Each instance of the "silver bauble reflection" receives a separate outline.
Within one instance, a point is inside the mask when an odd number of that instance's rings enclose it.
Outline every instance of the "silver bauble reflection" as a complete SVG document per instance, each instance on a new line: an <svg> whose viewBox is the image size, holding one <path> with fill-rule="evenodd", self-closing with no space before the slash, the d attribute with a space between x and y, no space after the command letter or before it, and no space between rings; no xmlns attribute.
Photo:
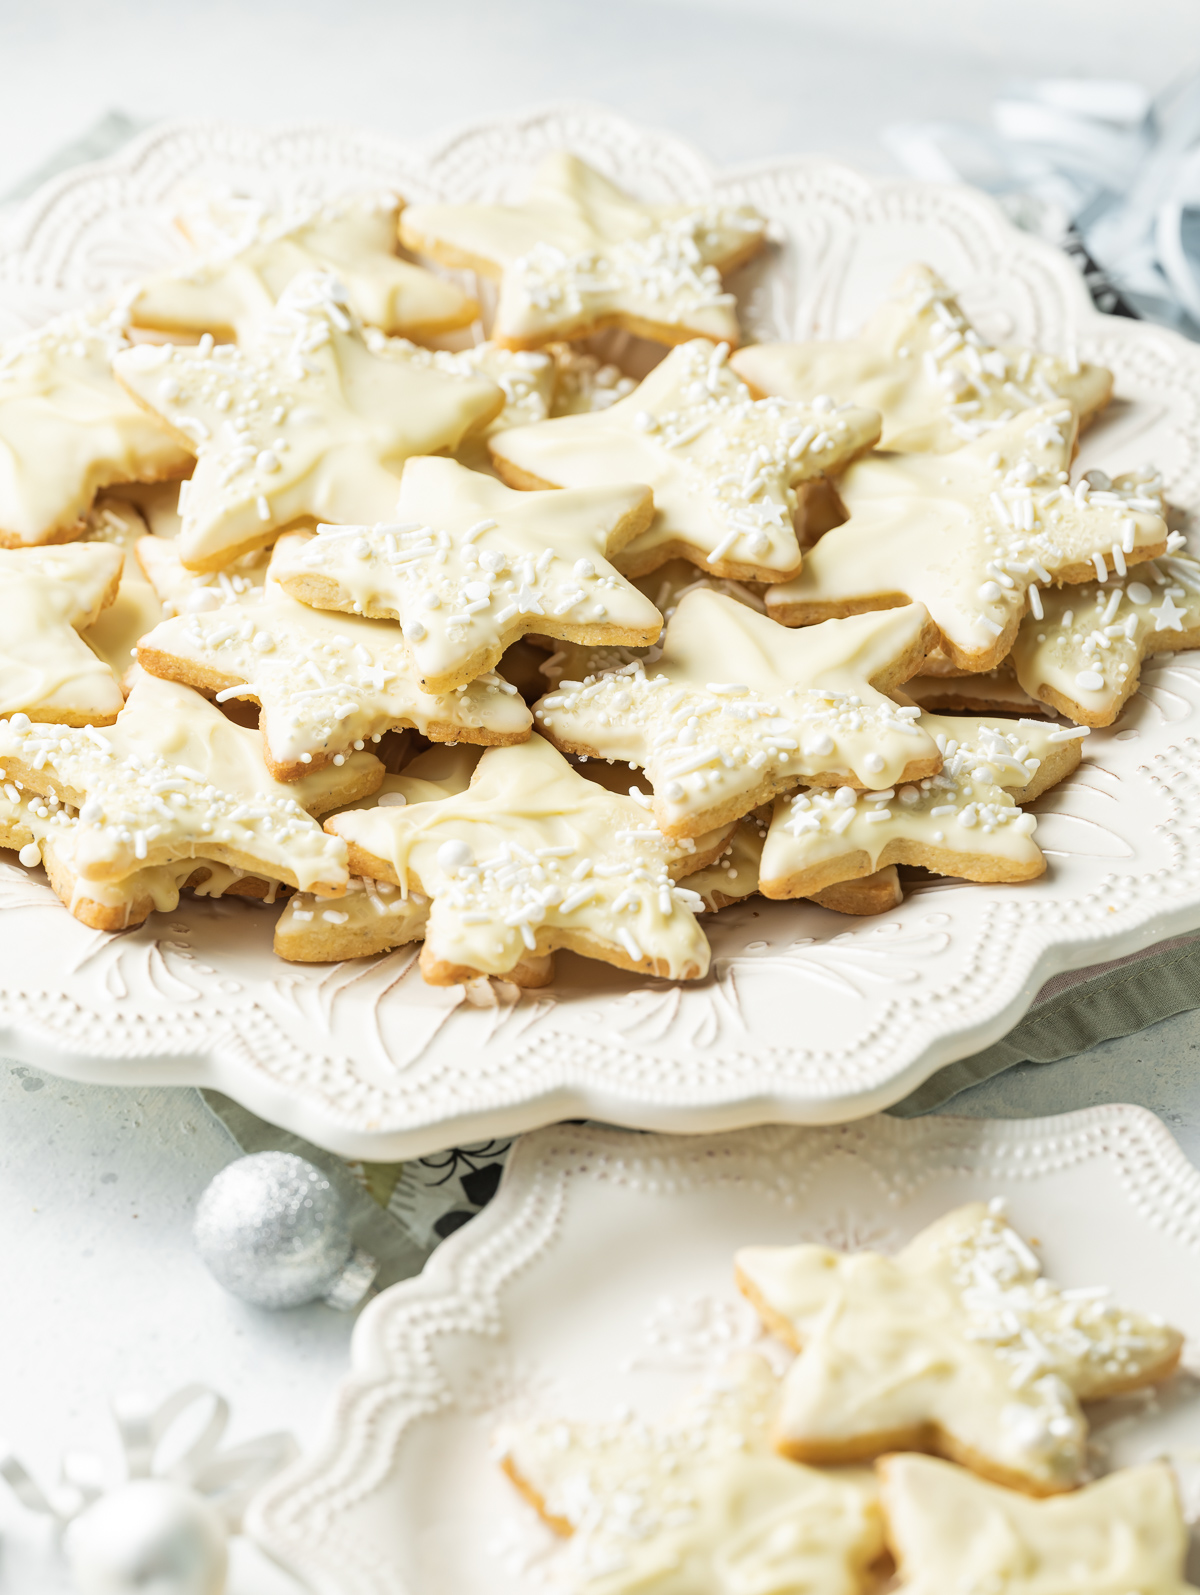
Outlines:
<svg viewBox="0 0 1200 1595"><path fill-rule="evenodd" d="M329 1178L313 1164L294 1154L270 1151L245 1156L224 1168L201 1194L193 1230L198 1253L218 1282L235 1296L259 1306L274 1309L297 1306L318 1299L345 1311L359 1304L378 1270L374 1260L353 1245L347 1205Z"/></svg>

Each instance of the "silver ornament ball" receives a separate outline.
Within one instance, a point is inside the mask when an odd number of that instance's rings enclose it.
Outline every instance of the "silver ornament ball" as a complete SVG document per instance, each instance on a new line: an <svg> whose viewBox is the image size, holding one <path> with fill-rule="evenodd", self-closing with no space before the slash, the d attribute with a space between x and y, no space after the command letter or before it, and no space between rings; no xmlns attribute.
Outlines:
<svg viewBox="0 0 1200 1595"><path fill-rule="evenodd" d="M329 1178L308 1160L290 1153L267 1151L246 1156L225 1167L211 1182L199 1200L193 1232L199 1255L215 1278L229 1292L254 1305L272 1309L292 1307L319 1299L344 1310L355 1306L367 1292L377 1269L373 1260L353 1246L346 1203Z"/></svg>
<svg viewBox="0 0 1200 1595"><path fill-rule="evenodd" d="M160 1479L141 1479L129 1483L100 1498L70 1525L66 1547L77 1595L222 1595L226 1588L228 1553L226 1527L211 1505L183 1485Z"/></svg>

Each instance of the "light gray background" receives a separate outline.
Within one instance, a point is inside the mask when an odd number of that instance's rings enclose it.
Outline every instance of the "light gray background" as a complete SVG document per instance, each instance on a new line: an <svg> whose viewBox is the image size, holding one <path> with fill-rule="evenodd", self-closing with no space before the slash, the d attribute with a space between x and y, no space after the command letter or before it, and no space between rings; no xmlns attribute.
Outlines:
<svg viewBox="0 0 1200 1595"><path fill-rule="evenodd" d="M887 170L880 128L899 119L985 118L987 102L1014 78L1042 75L1136 76L1156 91L1200 63L1198 0L1023 0L963 5L961 0L846 0L818 5L802 0L506 0L390 0L191 0L185 5L152 0L41 0L33 6L0 0L0 196L14 188L65 142L112 109L142 123L166 116L353 122L411 138L483 115L564 98L595 98L642 122L675 128L721 162L794 151L822 151ZM49 1480L65 1447L114 1451L105 1402L113 1390L138 1387L157 1397L195 1378L213 1383L233 1400L235 1440L281 1425L311 1439L333 1382L346 1366L351 1321L320 1307L272 1317L243 1307L220 1292L193 1257L188 1236L196 1195L237 1150L190 1091L90 1089L0 1062L0 1272L6 1299L0 1361L0 1434ZM1186 1015L1057 1065L1019 1068L957 1099L955 1112L1027 1117L1110 1100L1138 1102L1157 1111L1200 1164L1200 1094L1191 1083L1200 1051L1200 1015ZM34 1534L0 1488L0 1593L49 1589ZM233 1595L269 1595L284 1587L260 1562L242 1558Z"/></svg>

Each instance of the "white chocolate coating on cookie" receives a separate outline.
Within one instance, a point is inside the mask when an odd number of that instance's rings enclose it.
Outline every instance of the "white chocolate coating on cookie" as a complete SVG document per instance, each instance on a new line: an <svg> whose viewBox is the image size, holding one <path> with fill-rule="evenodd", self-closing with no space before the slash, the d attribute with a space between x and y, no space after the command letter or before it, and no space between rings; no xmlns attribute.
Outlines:
<svg viewBox="0 0 1200 1595"><path fill-rule="evenodd" d="M578 338L610 324L673 344L694 336L737 342L738 329L733 296L722 289L721 276L757 253L765 238L766 221L754 208L711 201L666 207L639 204L575 155L559 150L545 157L522 204L427 204L410 206L401 216L400 237L408 247L453 265L473 267L500 276L502 282L491 336L512 348L535 348L553 339Z"/></svg>
<svg viewBox="0 0 1200 1595"><path fill-rule="evenodd" d="M796 535L797 485L844 467L878 438L879 422L875 412L818 398L811 405L756 399L727 364L728 347L695 340L672 351L629 396L597 414L564 417L529 428L511 428L491 440L491 451L500 474L517 486L593 487L614 480L641 480L653 487L656 513L650 527L624 551L618 563L629 574L640 575L681 554L721 577L768 581L786 580L801 567L801 549Z"/></svg>
<svg viewBox="0 0 1200 1595"><path fill-rule="evenodd" d="M602 411L634 391L638 385L635 379L624 374L616 364L602 360L585 349L569 343L557 343L547 346L545 352L553 358L555 377L550 415L554 417Z"/></svg>
<svg viewBox="0 0 1200 1595"><path fill-rule="evenodd" d="M529 630L586 643L652 643L661 629L661 618L652 604L614 569L609 559L647 524L652 512L649 490L638 485L524 494L449 460L414 459L405 469L394 520L372 526L323 526L307 544L293 544L274 562L274 575L284 589L305 603L398 622L426 691L451 691L492 669L510 644Z"/></svg>
<svg viewBox="0 0 1200 1595"><path fill-rule="evenodd" d="M650 667L637 660L612 674L578 682L564 680L534 708L537 726L567 751L620 759L645 769L654 789L654 814L664 833L693 837L746 813L799 780L882 787L937 771L941 760L931 739L915 723L919 710L898 707L871 683L893 686L918 667L933 630L920 605L789 632L730 598L700 589L683 598L664 634L661 657Z"/></svg>
<svg viewBox="0 0 1200 1595"><path fill-rule="evenodd" d="M27 791L52 793L79 812L70 836L70 864L75 874L96 882L119 880L140 868L192 858L210 858L305 889L335 895L346 888L346 848L311 819L306 807L324 811L375 789L383 768L371 754L355 753L342 767L289 786L275 782L265 770L259 734L235 725L192 689L139 675L118 720L108 729L37 725L21 715L0 723L0 768Z"/></svg>
<svg viewBox="0 0 1200 1595"><path fill-rule="evenodd" d="M113 378L112 357L128 349L123 311L99 307L66 313L0 347L0 546L11 547L69 540L83 531L83 519L100 489L115 483L152 482L185 474L191 456L161 421L147 414Z"/></svg>
<svg viewBox="0 0 1200 1595"><path fill-rule="evenodd" d="M1072 1489L1085 1477L1087 1426L1079 1402L1161 1381L1176 1367L1183 1338L1159 1320L1110 1303L1107 1290L1062 1290L1043 1278L1039 1259L1003 1218L1002 1204L972 1203L944 1215L893 1257L865 1251L846 1255L819 1245L747 1248L737 1254L738 1282L769 1322L800 1350L787 1374L775 1437L778 1448L807 1462L864 1458L891 1449L930 1448L964 1461L978 1472L1038 1495Z"/></svg>
<svg viewBox="0 0 1200 1595"><path fill-rule="evenodd" d="M404 359L419 366L469 378L485 378L500 387L504 395L504 406L486 426L472 434L468 443L486 459L486 452L479 447L485 437L513 426L533 424L549 418L557 381L556 362L548 351L512 351L490 340L464 350L426 349L400 338L387 338L368 328L363 332L367 343L374 353Z"/></svg>
<svg viewBox="0 0 1200 1595"><path fill-rule="evenodd" d="M206 613L231 607L256 606L262 599L269 559L268 550L257 550L234 561L224 570L196 575L182 563L176 543L159 536L140 537L135 548L137 561L157 596L163 611L159 618Z"/></svg>
<svg viewBox="0 0 1200 1595"><path fill-rule="evenodd" d="M196 471L181 493L180 556L191 570L218 569L240 554L274 540L280 528L301 518L354 522L375 520L394 512L400 470L408 457L456 448L471 430L484 425L503 407L503 392L485 379L446 373L395 352L372 354L335 278L311 272L293 279L248 348L214 344L207 336L197 346L145 345L119 353L112 365L123 385L190 444L197 457Z"/></svg>
<svg viewBox="0 0 1200 1595"><path fill-rule="evenodd" d="M185 232L216 233L220 241L195 260L142 282L130 305L131 316L136 325L168 331L205 333L251 340L288 285L300 274L315 271L333 272L345 288L347 301L361 321L389 333L426 336L471 324L479 312L476 302L452 283L395 255L398 204L394 195L362 195L305 208L294 214L272 214L251 203L238 205L213 203L203 218L184 219Z"/></svg>
<svg viewBox="0 0 1200 1595"><path fill-rule="evenodd" d="M122 691L113 670L81 639L80 632L93 625L117 595L123 561L121 549L92 543L61 546L0 550L0 716L23 712L35 720L73 725L111 724L123 705Z"/></svg>
<svg viewBox="0 0 1200 1595"><path fill-rule="evenodd" d="M945 760L939 773L899 788L861 794L846 786L835 791L811 790L777 799L760 866L761 891L772 899L806 896L838 881L868 875L892 863L917 864L936 872L976 880L1018 881L1036 878L1045 871L1045 859L1033 839L1037 820L1019 809L1010 788L1025 802L1064 777L1080 762L1080 734L1047 723L922 715L918 723L936 742Z"/></svg>
<svg viewBox="0 0 1200 1595"><path fill-rule="evenodd" d="M740 376L758 392L801 401L823 393L880 411L884 423L881 447L901 452L947 452L982 436L1021 411L1064 399L1084 421L1108 402L1112 386L1111 372L1079 361L1073 353L1064 357L989 345L970 324L950 291L930 268L916 264L901 277L894 296L875 312L856 339L752 345L738 352L733 362Z"/></svg>
<svg viewBox="0 0 1200 1595"><path fill-rule="evenodd" d="M546 741L536 736L524 744L485 751L467 792L440 801L343 813L328 820L329 829L348 843L354 872L393 882L433 899L422 957L422 972L436 984L454 983L473 974L505 975L528 953L544 954L562 946L625 968L675 979L701 977L708 969L709 946L693 915L701 900L674 884L674 875L687 867L689 846L663 838L639 803L582 778Z"/></svg>
<svg viewBox="0 0 1200 1595"><path fill-rule="evenodd" d="M770 1415L778 1397L778 1382L761 1358L746 1353L693 1394L682 1412L668 1423L655 1424L630 1416L596 1424L564 1420L504 1426L497 1438L502 1467L554 1528L571 1537L563 1570L575 1595L808 1595L861 1595L868 1569L884 1548L873 1482L856 1472L828 1473L787 1463L771 1453L767 1439Z"/></svg>
<svg viewBox="0 0 1200 1595"><path fill-rule="evenodd" d="M1185 1576L1188 1534L1171 1468L1163 1461L1120 1470L1070 1495L1038 1502L981 1480L950 1464L916 1454L884 1458L879 1467L890 1546L899 1564L898 1595L1085 1595L1197 1595Z"/></svg>
<svg viewBox="0 0 1200 1595"><path fill-rule="evenodd" d="M1008 654L1027 606L1036 615L1043 587L1113 572L1166 551L1168 528L1156 512L1136 508L1113 491L1093 491L1086 477L1072 489L1066 479L1077 422L1069 409L1052 406L1027 412L973 443L947 455L875 455L852 466L838 484L850 520L826 533L809 553L799 577L767 593L768 612L789 625L805 625L827 617L881 607L906 599L924 603L941 632L943 650L955 665L972 673L991 669Z"/></svg>
<svg viewBox="0 0 1200 1595"><path fill-rule="evenodd" d="M163 607L153 585L148 581L135 554L137 543L146 536L146 525L136 507L118 497L100 497L86 519L86 529L79 541L106 543L119 547L123 554L120 581L115 599L82 635L93 652L108 665L124 691L131 682L135 667L134 652L138 641L163 619Z"/></svg>

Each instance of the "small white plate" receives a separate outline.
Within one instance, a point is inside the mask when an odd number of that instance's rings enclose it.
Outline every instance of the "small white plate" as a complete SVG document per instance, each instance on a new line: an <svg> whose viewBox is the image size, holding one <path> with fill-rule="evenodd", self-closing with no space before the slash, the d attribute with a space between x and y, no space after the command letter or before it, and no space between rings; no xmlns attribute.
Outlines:
<svg viewBox="0 0 1200 1595"><path fill-rule="evenodd" d="M780 1355L732 1284L732 1255L740 1245L818 1240L840 1247L894 1250L938 1215L967 1200L1004 1196L1018 1230L1039 1242L1048 1275L1065 1285L1105 1284L1132 1306L1161 1313L1200 1345L1200 1179L1156 1117L1137 1107L1109 1106L1049 1119L993 1122L939 1117L906 1122L880 1117L833 1129L768 1128L687 1140L561 1124L520 1141L493 1204L439 1248L419 1278L395 1286L368 1307L355 1331L352 1371L341 1384L326 1439L266 1489L251 1511L251 1533L273 1555L325 1595L516 1595L557 1588L562 1545L519 1498L488 1453L490 1437L500 1421L527 1416L601 1418L621 1407L660 1417L736 1347L758 1345ZM1117 1465L1167 1452L1180 1468L1190 1514L1200 1507L1200 1381L1185 1370L1157 1398L1108 1403L1092 1415L1098 1455Z"/></svg>

